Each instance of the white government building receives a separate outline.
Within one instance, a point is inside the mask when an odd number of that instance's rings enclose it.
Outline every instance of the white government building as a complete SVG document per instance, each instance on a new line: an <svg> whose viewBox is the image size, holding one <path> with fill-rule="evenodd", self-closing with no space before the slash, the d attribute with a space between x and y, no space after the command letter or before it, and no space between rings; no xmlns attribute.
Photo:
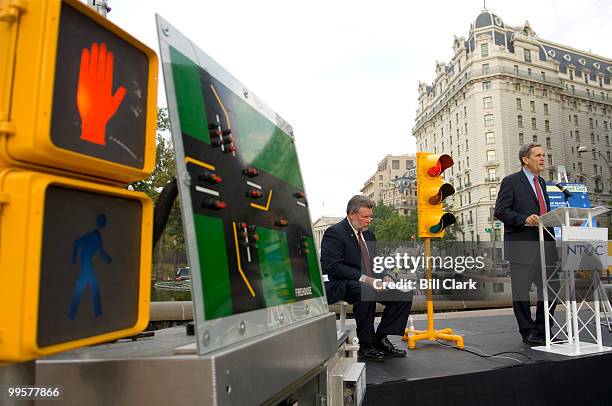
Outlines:
<svg viewBox="0 0 612 406"><path fill-rule="evenodd" d="M470 27L469 38L455 37L453 43L454 55L448 63L436 62L436 76L432 84L419 83L416 122L412 131L419 151L451 154L456 162L444 178L453 184L457 192L449 203L462 227L464 240L501 240L502 228L491 216L500 182L503 177L520 169L518 151L521 145L534 141L542 144L547 154L546 168L543 175L546 180L557 179L557 174L566 170L568 180L587 184L592 206L601 205L611 206L612 172L611 148L612 128L612 59L539 38L528 23L517 27L506 25L502 18L484 9ZM491 233L485 232L485 228L493 228Z"/></svg>

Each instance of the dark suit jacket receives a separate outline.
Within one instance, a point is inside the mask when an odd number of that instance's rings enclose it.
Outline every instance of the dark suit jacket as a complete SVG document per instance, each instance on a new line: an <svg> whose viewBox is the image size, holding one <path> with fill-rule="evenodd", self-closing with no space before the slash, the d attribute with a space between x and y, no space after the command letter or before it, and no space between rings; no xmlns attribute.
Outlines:
<svg viewBox="0 0 612 406"><path fill-rule="evenodd" d="M352 228L347 219L345 219L327 229L324 234L321 245L321 263L323 274L327 274L330 281L341 280L359 280L362 274L362 264L360 247ZM363 235L367 245L371 260L375 255L374 248L375 236L373 232L366 230Z"/></svg>
<svg viewBox="0 0 612 406"><path fill-rule="evenodd" d="M526 264L532 263L539 258L539 240L538 227L525 226L525 220L532 214L539 214L539 204L535 193L527 177L522 170L507 176L502 180L495 207L495 217L503 222L505 227L504 237L505 241L505 256L508 261ZM546 185L542 177L538 177L548 211L550 211L550 204L549 197L546 191ZM547 261L553 263L556 259L556 251L547 247ZM550 241L554 239L544 232L545 240ZM550 233L554 231L549 228Z"/></svg>

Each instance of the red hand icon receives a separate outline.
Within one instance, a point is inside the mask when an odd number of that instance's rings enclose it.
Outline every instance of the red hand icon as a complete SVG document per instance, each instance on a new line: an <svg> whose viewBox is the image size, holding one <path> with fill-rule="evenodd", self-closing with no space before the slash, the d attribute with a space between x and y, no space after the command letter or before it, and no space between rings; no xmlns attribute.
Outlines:
<svg viewBox="0 0 612 406"><path fill-rule="evenodd" d="M77 93L77 105L82 123L81 139L90 142L101 145L106 145L105 133L107 122L116 112L126 93L126 89L120 86L112 96L114 58L113 53L108 50L103 42L100 47L97 43L93 43L90 50L86 48L82 50Z"/></svg>

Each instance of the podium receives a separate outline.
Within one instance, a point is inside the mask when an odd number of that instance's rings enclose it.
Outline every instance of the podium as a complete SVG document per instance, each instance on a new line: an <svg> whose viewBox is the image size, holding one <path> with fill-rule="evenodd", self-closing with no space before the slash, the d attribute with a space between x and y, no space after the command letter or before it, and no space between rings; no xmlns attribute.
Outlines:
<svg viewBox="0 0 612 406"><path fill-rule="evenodd" d="M540 257L543 283L543 297L545 313L545 345L532 348L537 350L571 356L590 354L612 350L612 348L603 346L602 342L600 312L600 299L607 301L607 297L599 298L602 291L599 271L604 268L598 268L600 256L603 260L601 265L607 267L607 228L594 227L593 218L610 210L602 206L594 208L579 208L561 207L541 216L538 227L539 231ZM561 227L561 263L549 265L548 269L553 268L553 272L547 272L544 238L545 233L549 233L546 227ZM590 285L583 287L587 292L583 295L576 291L576 272L592 272ZM550 318L550 310L555 301L565 309L565 320L557 320L554 316ZM594 318L595 332L588 329ZM556 331L552 334L551 320ZM592 294L592 302L588 299ZM586 227L581 226L586 222Z"/></svg>

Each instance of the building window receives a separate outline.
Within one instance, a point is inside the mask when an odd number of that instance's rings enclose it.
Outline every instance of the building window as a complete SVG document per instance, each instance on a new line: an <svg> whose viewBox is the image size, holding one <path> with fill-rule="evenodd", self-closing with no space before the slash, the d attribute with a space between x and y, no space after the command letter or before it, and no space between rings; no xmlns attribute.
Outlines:
<svg viewBox="0 0 612 406"><path fill-rule="evenodd" d="M590 133L591 140L591 144L592 142L594 145L595 141L595 135L594 133Z"/></svg>
<svg viewBox="0 0 612 406"><path fill-rule="evenodd" d="M576 130L575 133L575 138L576 142L579 142L580 140L580 135L578 130Z"/></svg>
<svg viewBox="0 0 612 406"><path fill-rule="evenodd" d="M548 159L548 165L551 166L553 165L553 156L549 154L547 157Z"/></svg>
<svg viewBox="0 0 612 406"><path fill-rule="evenodd" d="M533 112L535 112L535 101L530 101L530 110Z"/></svg>
<svg viewBox="0 0 612 406"><path fill-rule="evenodd" d="M541 73L541 80L545 81L546 79L545 72L543 71L539 72Z"/></svg>
<svg viewBox="0 0 612 406"><path fill-rule="evenodd" d="M487 160L488 161L495 161L496 159L496 154L495 150L489 150L486 152Z"/></svg>
<svg viewBox="0 0 612 406"><path fill-rule="evenodd" d="M490 66L487 62L487 64L482 64L482 74L488 74L490 71Z"/></svg>
<svg viewBox="0 0 612 406"><path fill-rule="evenodd" d="M487 132L485 135L486 144L494 144L495 142L495 137L493 132Z"/></svg>
<svg viewBox="0 0 612 406"><path fill-rule="evenodd" d="M535 93L534 86L529 86L529 94L534 95Z"/></svg>
<svg viewBox="0 0 612 406"><path fill-rule="evenodd" d="M548 137L546 139L546 145L548 149L551 149L552 147L551 143L551 139L552 138Z"/></svg>
<svg viewBox="0 0 612 406"><path fill-rule="evenodd" d="M517 118L517 122L519 127L523 127L523 124L522 115L518 115Z"/></svg>
<svg viewBox="0 0 612 406"><path fill-rule="evenodd" d="M547 102L546 104L545 102L543 106L544 114L547 115L549 114L549 110Z"/></svg>
<svg viewBox="0 0 612 406"><path fill-rule="evenodd" d="M392 169L398 169L400 168L400 164L399 160L392 160Z"/></svg>
<svg viewBox="0 0 612 406"><path fill-rule="evenodd" d="M581 173L583 172L583 169L582 162L578 162L578 172Z"/></svg>
<svg viewBox="0 0 612 406"><path fill-rule="evenodd" d="M466 138L465 149L467 153L469 150L468 140Z"/></svg>
<svg viewBox="0 0 612 406"><path fill-rule="evenodd" d="M528 68L527 71L528 72L528 76L531 76L532 73L532 69L530 68Z"/></svg>
<svg viewBox="0 0 612 406"><path fill-rule="evenodd" d="M497 195L497 190L496 186L490 186L489 189L489 194L490 200L492 200L496 199Z"/></svg>
<svg viewBox="0 0 612 406"><path fill-rule="evenodd" d="M524 143L524 135L523 133L519 133L518 136L519 141L519 145L523 145Z"/></svg>
<svg viewBox="0 0 612 406"><path fill-rule="evenodd" d="M537 143L538 142L537 135L533 135L532 139L534 140L532 141Z"/></svg>
<svg viewBox="0 0 612 406"><path fill-rule="evenodd" d="M490 90L491 88L491 81L484 81L482 84L483 91L484 90Z"/></svg>
<svg viewBox="0 0 612 406"><path fill-rule="evenodd" d="M589 126L590 128L594 128L593 122L593 118L589 118Z"/></svg>
<svg viewBox="0 0 612 406"><path fill-rule="evenodd" d="M543 97L547 97L548 94L547 89L542 89L542 95Z"/></svg>
<svg viewBox="0 0 612 406"><path fill-rule="evenodd" d="M516 98L516 106L517 110L521 110L522 108L522 102L520 98Z"/></svg>
<svg viewBox="0 0 612 406"><path fill-rule="evenodd" d="M588 84L588 80L589 78L587 73L584 73L584 81L587 85Z"/></svg>
<svg viewBox="0 0 612 406"><path fill-rule="evenodd" d="M574 95L575 92L575 86L573 85L571 85L571 90Z"/></svg>
<svg viewBox="0 0 612 406"><path fill-rule="evenodd" d="M550 132L550 125L549 120L545 120L545 130L546 132Z"/></svg>
<svg viewBox="0 0 612 406"><path fill-rule="evenodd" d="M574 125L578 126L579 125L578 122L578 116L576 115L573 116L574 120Z"/></svg>
<svg viewBox="0 0 612 406"><path fill-rule="evenodd" d="M488 114L484 116L484 125L487 126L492 126L493 124L493 114Z"/></svg>
<svg viewBox="0 0 612 406"><path fill-rule="evenodd" d="M537 125L536 118L534 117L532 118L531 119L531 126L533 130L536 130L537 129Z"/></svg>
<svg viewBox="0 0 612 406"><path fill-rule="evenodd" d="M531 61L531 51L528 49L524 49L524 61L530 63Z"/></svg>
<svg viewBox="0 0 612 406"><path fill-rule="evenodd" d="M569 75L571 81L572 80L574 79L574 72L571 68L569 71Z"/></svg>
<svg viewBox="0 0 612 406"><path fill-rule="evenodd" d="M592 155L594 160L597 160L597 153L595 149L592 149Z"/></svg>
<svg viewBox="0 0 612 406"><path fill-rule="evenodd" d="M514 74L517 75L519 74L519 69L518 65L514 65L513 68Z"/></svg>
<svg viewBox="0 0 612 406"><path fill-rule="evenodd" d="M492 181L491 182L498 180L496 178L496 168L488 168L488 181Z"/></svg>
<svg viewBox="0 0 612 406"><path fill-rule="evenodd" d="M521 90L520 83L516 83L514 84L515 90L515 91L519 91Z"/></svg>
<svg viewBox="0 0 612 406"><path fill-rule="evenodd" d="M488 45L487 43L483 43L485 44L481 44L481 56L484 58L489 56Z"/></svg>
<svg viewBox="0 0 612 406"><path fill-rule="evenodd" d="M483 100L483 108L488 109L493 107L492 102L492 97L488 96L490 97L484 97Z"/></svg>

